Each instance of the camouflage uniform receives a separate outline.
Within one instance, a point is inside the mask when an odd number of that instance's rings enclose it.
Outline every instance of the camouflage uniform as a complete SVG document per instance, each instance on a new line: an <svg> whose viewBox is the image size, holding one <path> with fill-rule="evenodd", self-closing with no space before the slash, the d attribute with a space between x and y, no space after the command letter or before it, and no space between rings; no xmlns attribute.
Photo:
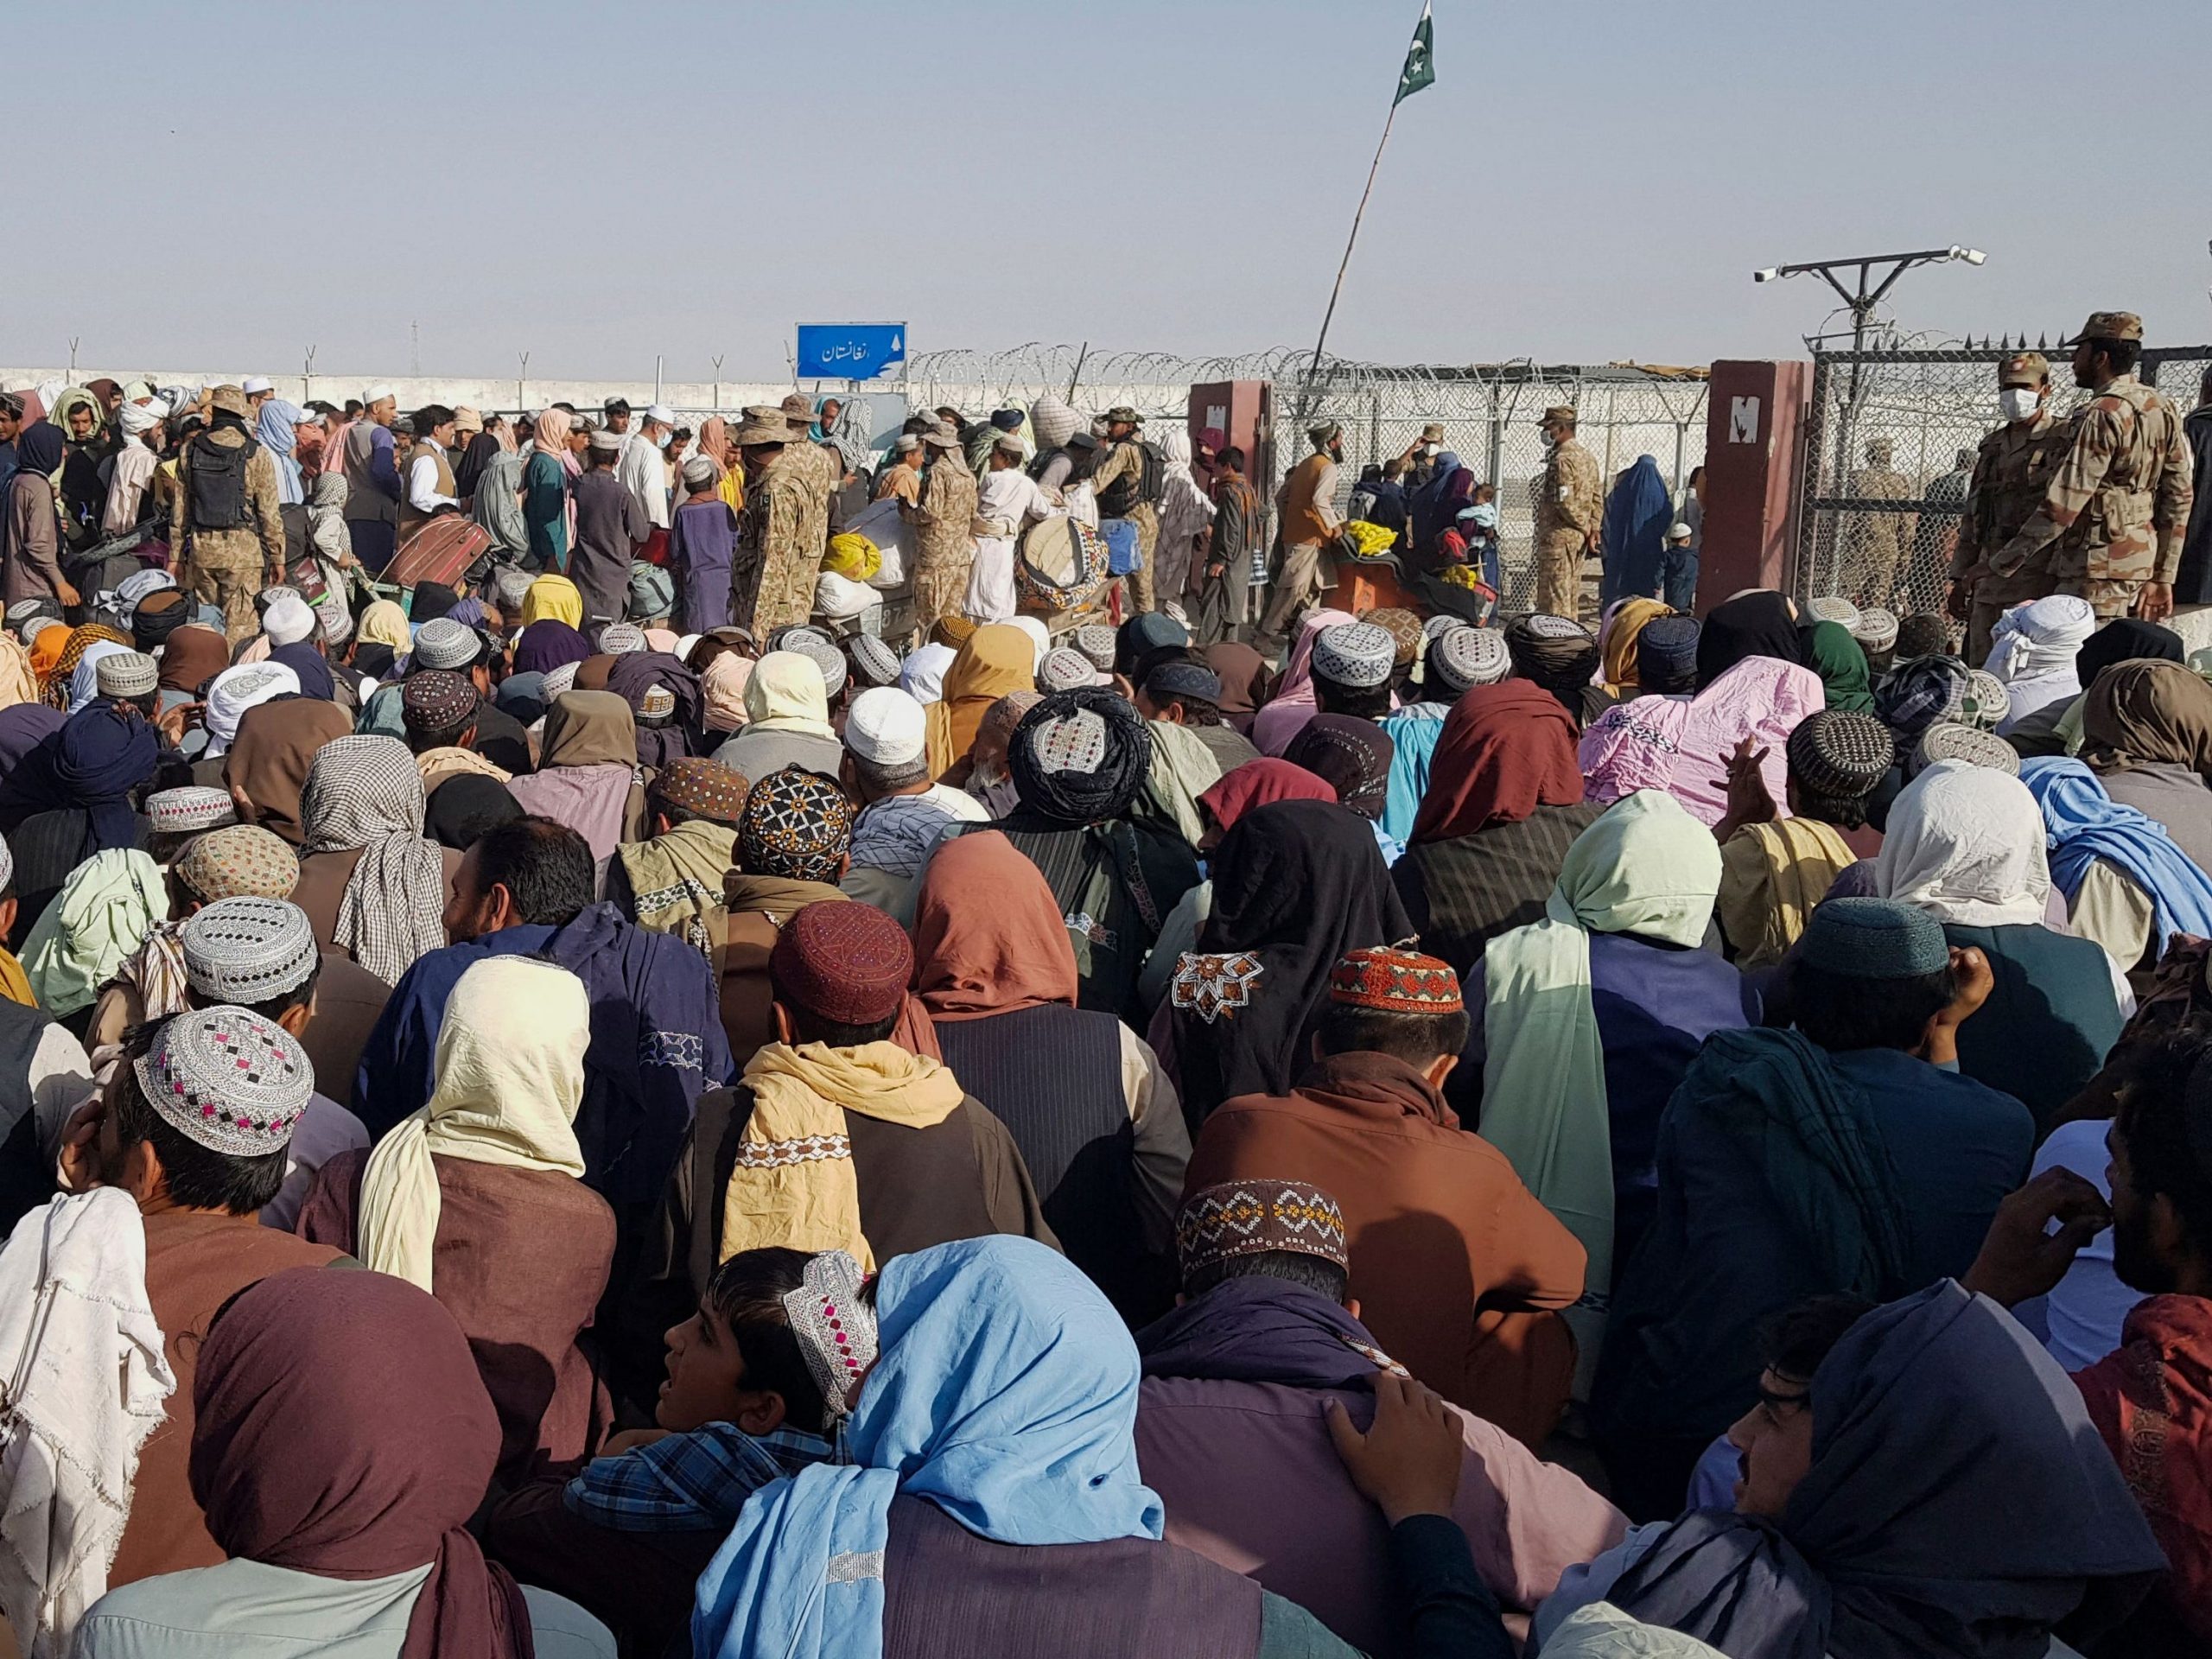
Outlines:
<svg viewBox="0 0 2212 1659"><path fill-rule="evenodd" d="M226 637L233 646L254 636L261 626L254 600L263 588L283 582L286 541L279 511L279 481L275 461L266 448L257 444L245 464L245 485L249 524L229 529L191 528L191 474L194 455L204 444L231 450L251 440L245 427L226 423L189 440L177 460L178 484L171 504L169 535L179 585L198 602L217 607L224 614ZM235 415L245 408L243 393L237 393L232 404L217 404Z"/></svg>
<svg viewBox="0 0 2212 1659"><path fill-rule="evenodd" d="M916 626L926 632L939 618L959 612L965 597L976 553L972 526L978 503L978 484L974 474L967 469L957 445L937 445L938 452L927 468L917 506L901 512L917 529L913 582Z"/></svg>
<svg viewBox="0 0 2212 1659"><path fill-rule="evenodd" d="M2148 582L2171 585L2177 575L2193 494L2191 461L2177 410L2130 372L2117 377L2101 388L2073 421L2071 444L2050 480L2043 501L2021 529L1987 561L1999 576L2009 576L2046 553L2059 592L2086 598L2101 620L2129 613ZM2140 340L2140 321L2129 313L2094 314L2082 337Z"/></svg>
<svg viewBox="0 0 2212 1659"><path fill-rule="evenodd" d="M1967 660L1977 667L1986 659L1997 619L2011 607L2049 596L2057 590L2047 549L2005 578L1992 574L1986 559L2010 542L2044 500L2051 477L2072 443L2072 423L2055 418L2045 407L2029 421L2005 423L1982 439L1972 472L1967 502L1950 567L1952 579L1971 584L1971 606L1967 621ZM2048 363L2039 353L2017 353L1999 366L1999 387L2037 387L2048 378Z"/></svg>
<svg viewBox="0 0 2212 1659"><path fill-rule="evenodd" d="M826 526L826 504L817 501L815 482L802 464L792 464L800 451L788 447L747 489L741 524L732 619L761 643L776 629L809 620L824 543L819 532L809 537L810 522Z"/></svg>
<svg viewBox="0 0 2212 1659"><path fill-rule="evenodd" d="M1159 535L1159 524L1154 505L1137 500L1123 517L1137 528L1140 567L1123 580L1135 613L1146 613L1155 608L1154 563ZM1096 493L1103 494L1108 486L1124 475L1141 481L1144 461L1135 435L1109 445L1090 480Z"/></svg>
<svg viewBox="0 0 2212 1659"><path fill-rule="evenodd" d="M1591 542L1603 519L1603 483L1599 466L1592 453L1570 435L1554 447L1537 484L1535 520L1536 576L1535 610L1578 619L1584 561ZM1573 411L1562 407L1546 410L1546 419L1572 419Z"/></svg>
<svg viewBox="0 0 2212 1659"><path fill-rule="evenodd" d="M1902 606L1893 605L1902 550L1912 540L1917 514L1906 512L1868 512L1854 515L1845 563L1844 594L1862 607L1871 606L1897 609L1902 615L1918 608L1908 600ZM1910 479L1891 468L1892 450L1888 440L1874 440L1866 446L1867 466L1849 474L1848 493L1854 497L1881 500L1912 501L1918 494Z"/></svg>

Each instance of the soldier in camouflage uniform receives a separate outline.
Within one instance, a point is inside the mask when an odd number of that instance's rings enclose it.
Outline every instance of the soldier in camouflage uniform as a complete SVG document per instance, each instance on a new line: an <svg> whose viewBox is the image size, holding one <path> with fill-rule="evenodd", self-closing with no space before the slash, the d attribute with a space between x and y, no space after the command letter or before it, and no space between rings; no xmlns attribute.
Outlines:
<svg viewBox="0 0 2212 1659"><path fill-rule="evenodd" d="M844 469L842 458L833 446L817 442L810 435L815 416L805 399L796 393L784 398L779 410L792 429L791 448L804 452L796 458L802 467L818 479L824 507L825 539L827 502L842 485Z"/></svg>
<svg viewBox="0 0 2212 1659"><path fill-rule="evenodd" d="M1891 607L1905 615L1923 608L1907 594L1896 605L1897 567L1903 549L1912 541L1917 513L1871 510L1854 515L1846 563L1844 593L1861 607ZM1866 467L1849 474L1849 494L1864 499L1903 501L1914 499L1917 493L1910 480L1893 469L1893 445L1888 438L1873 438L1865 445Z"/></svg>
<svg viewBox="0 0 2212 1659"><path fill-rule="evenodd" d="M2047 548L2005 578L1993 575L1988 556L2011 542L2042 503L2053 474L2073 442L2071 423L2056 419L2049 409L2049 361L2039 353L2026 352L2005 359L1999 366L1999 400L2006 422L1984 437L1974 462L1966 507L1951 564L1950 613L1967 625L1967 662L1979 667L1986 658L1995 623L2005 609L2054 594L2057 587Z"/></svg>
<svg viewBox="0 0 2212 1659"><path fill-rule="evenodd" d="M1540 428L1549 448L1546 467L1537 484L1535 510L1536 610L1579 620L1584 560L1596 550L1603 512L1603 481L1596 458L1576 441L1576 410L1563 405L1547 409Z"/></svg>
<svg viewBox="0 0 2212 1659"><path fill-rule="evenodd" d="M916 506L899 510L916 531L913 582L916 626L926 632L940 618L959 612L965 597L976 553L973 524L978 503L978 481L967 466L961 442L950 427L941 426L923 435L925 443L932 452Z"/></svg>
<svg viewBox="0 0 2212 1659"><path fill-rule="evenodd" d="M2177 410L2133 373L2140 354L2141 322L2133 313L2093 313L2075 344L2075 380L2094 394L2074 421L2072 443L2050 479L2044 500L2019 531L1986 560L1993 574L2005 579L2048 552L2059 592L2086 598L2103 620L2133 613L2148 621L2162 621L2172 610L2172 591L2193 495L2190 461Z"/></svg>
<svg viewBox="0 0 2212 1659"><path fill-rule="evenodd" d="M820 531L810 532L809 524L826 526L826 503L819 499L817 480L807 469L780 408L749 409L733 441L742 454L746 475L746 505L742 512L733 589L733 620L763 644L776 629L808 621L824 546Z"/></svg>

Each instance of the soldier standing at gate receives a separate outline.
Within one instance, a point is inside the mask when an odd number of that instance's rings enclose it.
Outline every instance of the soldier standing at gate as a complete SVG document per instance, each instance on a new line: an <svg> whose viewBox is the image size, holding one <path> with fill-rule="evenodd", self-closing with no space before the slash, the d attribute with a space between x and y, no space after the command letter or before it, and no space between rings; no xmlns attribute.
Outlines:
<svg viewBox="0 0 2212 1659"><path fill-rule="evenodd" d="M2141 348L2141 319L2125 311L2093 313L2075 344L2075 380L2094 395L2074 422L2072 443L2051 478L2043 502L2011 540L1987 558L1991 570L2007 579L2049 549L2057 592L2086 598L2101 620L2131 613L2153 622L2168 617L2193 494L2190 461L2177 410L2134 374Z"/></svg>
<svg viewBox="0 0 2212 1659"><path fill-rule="evenodd" d="M1858 516L1853 526L1852 556L1847 562L1846 595L1862 607L1891 607L1898 585L1898 565L1904 550L1913 539L1918 515L1908 511L1871 510ZM1910 480L1893 468L1894 447L1890 438L1877 436L1865 444L1866 467L1853 471L1849 480L1851 495L1863 499L1903 502L1913 500L1918 494ZM1893 607L1903 615L1921 608L1909 593Z"/></svg>
<svg viewBox="0 0 2212 1659"><path fill-rule="evenodd" d="M1998 616L2012 606L2049 596L2058 590L2048 546L2005 578L1993 575L1988 559L2007 545L2043 503L2052 477L2072 442L2071 423L2056 419L2049 410L2050 378L2048 360L2039 353L2024 352L2005 358L1998 367L1999 400L2005 423L1985 436L1974 460L1965 512L1951 566L1950 612L1967 625L1967 662L1974 667L1984 664Z"/></svg>
<svg viewBox="0 0 2212 1659"><path fill-rule="evenodd" d="M1603 511L1603 483L1597 459L1576 441L1576 410L1564 404L1546 410L1540 429L1549 448L1546 466L1538 485L1535 506L1536 611L1580 620L1581 578L1586 555L1595 551Z"/></svg>

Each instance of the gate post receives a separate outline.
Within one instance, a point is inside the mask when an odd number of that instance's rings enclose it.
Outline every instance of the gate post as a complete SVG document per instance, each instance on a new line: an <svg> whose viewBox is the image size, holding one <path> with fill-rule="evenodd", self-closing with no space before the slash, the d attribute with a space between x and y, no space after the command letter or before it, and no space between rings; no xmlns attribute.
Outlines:
<svg viewBox="0 0 2212 1659"><path fill-rule="evenodd" d="M1799 499L1810 365L1798 360L1743 361L1718 361L1712 365L1707 412L1707 489L1696 607L1702 614L1731 594L1751 588L1782 588L1788 575Z"/></svg>

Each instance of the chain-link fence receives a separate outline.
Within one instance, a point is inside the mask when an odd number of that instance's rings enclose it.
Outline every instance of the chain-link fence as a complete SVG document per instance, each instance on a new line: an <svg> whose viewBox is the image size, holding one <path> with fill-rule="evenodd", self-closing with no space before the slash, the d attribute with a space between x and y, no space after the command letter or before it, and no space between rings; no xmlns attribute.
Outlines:
<svg viewBox="0 0 2212 1659"><path fill-rule="evenodd" d="M1654 456L1678 501L1704 455L1707 394L1704 371L1514 364L1470 367L1379 365L1325 358L1310 377L1311 352L1285 349L1234 357L1195 359L1158 353L1107 353L1033 344L996 353L959 351L918 355L908 366L905 389L915 408L949 404L967 412L1028 403L1046 391L1092 412L1126 404L1150 417L1184 420L1192 385L1236 379L1269 382L1274 427L1254 464L1268 499L1284 470L1307 452L1306 429L1325 420L1338 422L1345 432L1345 457L1338 505L1342 509L1362 468L1404 454L1430 423L1444 427L1443 448L1498 490L1504 605L1522 609L1534 602L1534 503L1545 459L1539 423L1545 408L1563 404L1578 409L1580 440L1596 454L1607 483L1643 454Z"/></svg>
<svg viewBox="0 0 2212 1659"><path fill-rule="evenodd" d="M2052 360L2051 410L2063 419L2088 396L2073 384L2065 348L2028 345L2024 339L1948 346L1815 352L1794 584L1801 599L1839 594L1859 605L1885 605L1900 615L1942 610L1974 451L2001 418L1996 406L1996 365L2023 349L2043 349ZM2184 410L2193 407L2212 346L2145 350L2139 374Z"/></svg>

